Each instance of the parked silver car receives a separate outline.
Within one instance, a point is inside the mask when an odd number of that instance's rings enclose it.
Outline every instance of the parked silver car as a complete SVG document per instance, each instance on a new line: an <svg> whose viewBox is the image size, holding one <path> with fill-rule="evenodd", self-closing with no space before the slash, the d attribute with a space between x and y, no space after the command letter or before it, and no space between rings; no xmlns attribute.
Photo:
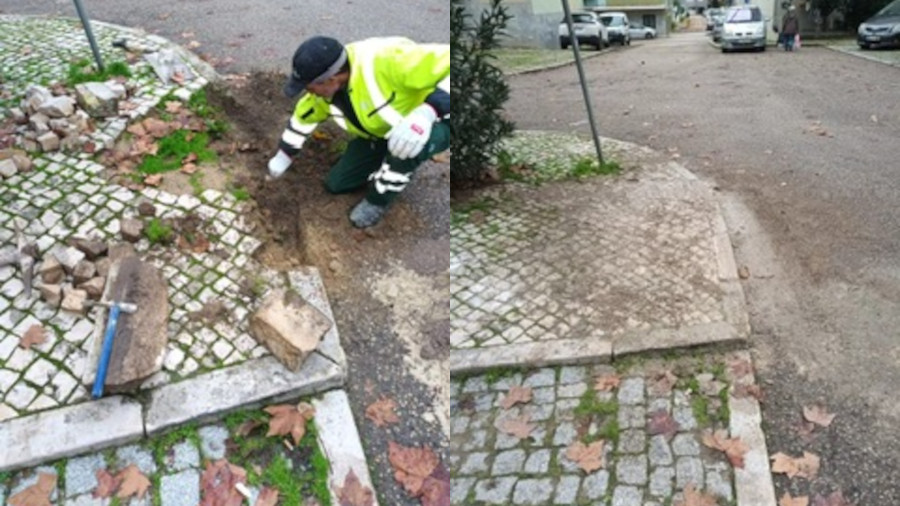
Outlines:
<svg viewBox="0 0 900 506"><path fill-rule="evenodd" d="M900 0L895 0L861 24L858 28L858 36L857 41L859 46L863 49L880 46L900 46Z"/></svg>
<svg viewBox="0 0 900 506"><path fill-rule="evenodd" d="M766 20L758 6L752 5L742 5L728 8L726 12L721 35L721 51L726 52L738 49L752 49L760 51L764 51L766 47Z"/></svg>
<svg viewBox="0 0 900 506"><path fill-rule="evenodd" d="M571 14L573 23L573 26L579 45L592 45L598 50L610 46L608 32L606 27L595 13L591 12L577 12ZM558 26L558 36L560 45L562 49L567 49L572 43L572 39L569 33L568 26L564 18Z"/></svg>
<svg viewBox="0 0 900 506"><path fill-rule="evenodd" d="M655 29L651 27L640 25L635 23L629 24L629 34L631 39L651 39L655 38L657 33Z"/></svg>

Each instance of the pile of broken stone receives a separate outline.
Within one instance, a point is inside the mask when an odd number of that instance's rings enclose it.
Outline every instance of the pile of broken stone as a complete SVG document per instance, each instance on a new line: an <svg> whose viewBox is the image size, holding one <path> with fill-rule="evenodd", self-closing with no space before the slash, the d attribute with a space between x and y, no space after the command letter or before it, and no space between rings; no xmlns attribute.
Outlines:
<svg viewBox="0 0 900 506"><path fill-rule="evenodd" d="M42 298L48 305L83 315L89 307L89 301L99 301L102 297L112 261L107 255L108 247L107 242L80 238L70 241L71 246L52 249L44 257L36 272L40 280L38 287Z"/></svg>
<svg viewBox="0 0 900 506"><path fill-rule="evenodd" d="M119 100L127 96L126 86L115 80L104 82L89 82L75 85L73 92L61 85L54 86L52 90L40 85L29 85L19 106L10 109L6 115L15 127L0 140L0 145L16 146L28 153L47 153L61 151L73 153L83 151L92 152L96 149L90 137L94 130L93 119L119 116ZM8 150L0 153L0 177L11 177L19 172L27 172L31 167L31 161L25 152Z"/></svg>

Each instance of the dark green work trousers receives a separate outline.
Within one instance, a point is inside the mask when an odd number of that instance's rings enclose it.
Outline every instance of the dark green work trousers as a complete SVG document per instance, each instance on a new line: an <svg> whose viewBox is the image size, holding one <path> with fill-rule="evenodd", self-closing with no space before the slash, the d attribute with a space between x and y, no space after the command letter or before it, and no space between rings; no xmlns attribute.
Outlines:
<svg viewBox="0 0 900 506"><path fill-rule="evenodd" d="M386 206L406 187L415 171L421 164L437 154L450 148L450 129L447 123L434 123L429 140L419 155L410 159L400 160L389 154L386 140L380 139L374 140L354 139L349 142L346 150L336 165L330 170L325 183L326 189L332 193L343 193L350 192L369 184L366 200L375 205Z"/></svg>

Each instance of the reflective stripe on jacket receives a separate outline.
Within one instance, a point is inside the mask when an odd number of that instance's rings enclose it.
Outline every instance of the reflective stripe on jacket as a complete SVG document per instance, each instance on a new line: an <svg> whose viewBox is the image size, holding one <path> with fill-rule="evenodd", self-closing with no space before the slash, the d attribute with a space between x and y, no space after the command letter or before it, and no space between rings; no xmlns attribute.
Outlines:
<svg viewBox="0 0 900 506"><path fill-rule="evenodd" d="M326 99L307 92L298 102L290 123L300 132L311 132L319 122L331 117L343 128L355 136L365 138L382 138L411 111L425 102L426 97L445 81L449 82L450 62L450 48L448 44L417 44L406 38L393 37L368 39L346 45L350 67L350 79L347 87L351 103L364 132L343 118L343 114Z"/></svg>

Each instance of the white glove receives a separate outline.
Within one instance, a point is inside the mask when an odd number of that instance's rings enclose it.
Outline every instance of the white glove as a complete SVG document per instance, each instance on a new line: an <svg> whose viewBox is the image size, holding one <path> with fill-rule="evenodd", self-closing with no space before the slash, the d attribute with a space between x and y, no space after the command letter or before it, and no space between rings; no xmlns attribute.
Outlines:
<svg viewBox="0 0 900 506"><path fill-rule="evenodd" d="M427 104L423 104L415 109L387 134L389 152L397 158L402 159L414 158L421 153L431 135L432 127L437 118L437 114L433 107Z"/></svg>
<svg viewBox="0 0 900 506"><path fill-rule="evenodd" d="M271 158L268 164L268 170L271 178L280 178L292 163L292 158L281 150L278 150L275 156Z"/></svg>

